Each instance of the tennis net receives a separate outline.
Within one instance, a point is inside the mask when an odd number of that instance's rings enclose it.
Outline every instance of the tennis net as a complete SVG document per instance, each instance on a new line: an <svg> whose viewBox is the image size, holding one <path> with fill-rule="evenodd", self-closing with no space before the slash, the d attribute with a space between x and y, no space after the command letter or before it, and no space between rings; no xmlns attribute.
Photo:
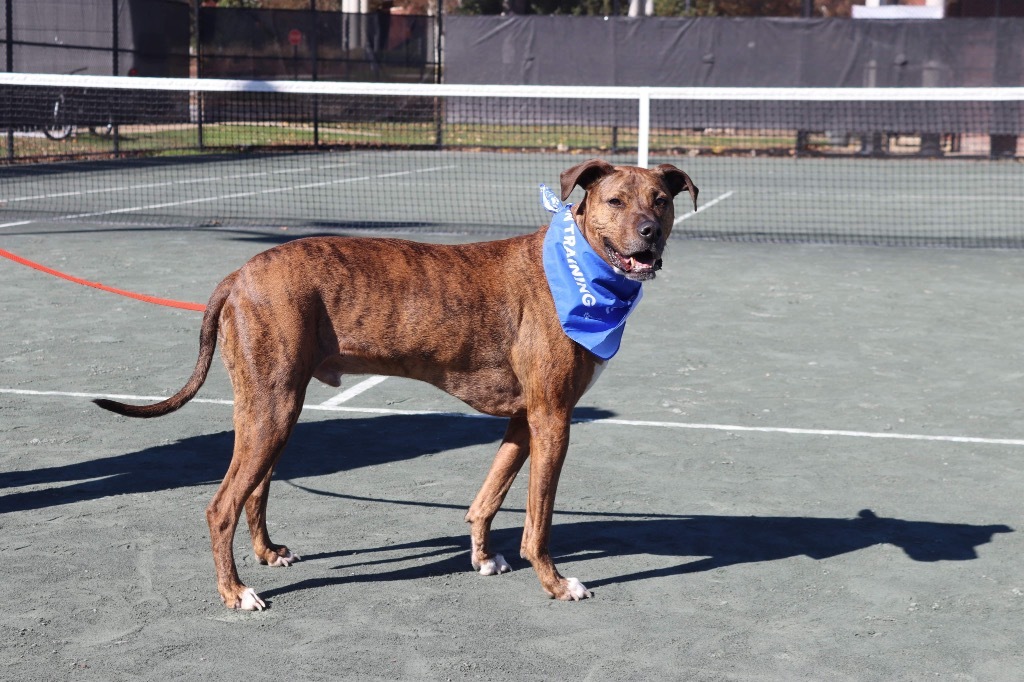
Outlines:
<svg viewBox="0 0 1024 682"><path fill-rule="evenodd" d="M36 223L118 223L181 226L298 226L316 230L393 229L501 234L531 230L547 221L535 190L539 182L557 186L560 171L593 155L620 164L673 163L688 172L702 191L696 214L680 201L674 234L693 238L885 244L1024 247L1024 88L790 89L760 88L655 88L451 85L131 78L0 73L0 131L6 132L6 153L0 157L0 227Z"/></svg>

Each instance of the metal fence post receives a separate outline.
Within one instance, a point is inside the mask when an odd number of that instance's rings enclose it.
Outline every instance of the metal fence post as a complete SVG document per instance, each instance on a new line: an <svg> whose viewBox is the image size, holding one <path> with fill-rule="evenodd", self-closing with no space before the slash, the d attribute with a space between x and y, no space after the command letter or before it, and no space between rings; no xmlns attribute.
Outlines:
<svg viewBox="0 0 1024 682"><path fill-rule="evenodd" d="M112 75L116 77L119 73L119 0L111 0L112 36ZM113 122L112 138L113 146L113 152L115 156L119 156L119 127L116 118ZM111 101L108 105L114 105Z"/></svg>
<svg viewBox="0 0 1024 682"><path fill-rule="evenodd" d="M196 78L202 78L202 58L203 58L200 21L201 13L201 0L193 0L193 26L195 46L195 72ZM204 133L203 129L204 111L204 96L202 91L195 91L195 109L194 113L197 129L197 148L201 150L204 148Z"/></svg>
<svg viewBox="0 0 1024 682"><path fill-rule="evenodd" d="M5 0L5 50L6 72L13 72L13 0ZM13 106L9 97L5 99L5 117L9 125L6 132L6 138L7 158L12 161L14 157L14 150Z"/></svg>
<svg viewBox="0 0 1024 682"><path fill-rule="evenodd" d="M441 83L443 79L441 70L443 30L444 0L436 0L437 6L435 22L434 69L434 79L436 83ZM444 128L445 106L443 98L434 98L434 113L435 138L434 143L436 148L442 149L444 145Z"/></svg>
<svg viewBox="0 0 1024 682"><path fill-rule="evenodd" d="M318 80L318 26L317 5L316 0L310 0L310 10L311 20L309 29L310 33L309 45L312 53L311 72L311 78L314 82ZM313 139L315 148L320 146L319 131L319 95L314 93L313 100Z"/></svg>

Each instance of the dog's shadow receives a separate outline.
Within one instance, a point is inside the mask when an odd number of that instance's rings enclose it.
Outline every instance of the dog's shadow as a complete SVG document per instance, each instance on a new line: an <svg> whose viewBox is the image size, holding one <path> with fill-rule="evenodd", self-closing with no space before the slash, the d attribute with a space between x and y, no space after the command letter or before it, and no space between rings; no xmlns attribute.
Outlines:
<svg viewBox="0 0 1024 682"><path fill-rule="evenodd" d="M739 564L774 561L800 556L819 560L884 544L898 546L909 559L920 562L976 560L978 547L992 541L994 534L1014 532L1009 526L910 521L876 516L871 510L862 510L853 518L764 517L748 516L661 516L651 517L615 513L557 514L552 531L551 546L554 560L583 562L608 557L644 556L642 563L661 566L602 576L587 572L583 577L588 588L655 578L701 572ZM260 591L265 599L296 591L352 582L395 581L441 576L469 570L468 537L459 535L401 544L305 555L305 561L342 560L331 567L345 575L304 579L277 589ZM529 570L529 563L516 557L521 533L519 527L493 530L492 546L507 557L515 570ZM587 516L588 520L566 520L573 516ZM445 507L451 505L419 505Z"/></svg>
<svg viewBox="0 0 1024 682"><path fill-rule="evenodd" d="M62 505L118 495L155 492L169 489L220 483L227 469L233 446L233 430L193 437L127 454L88 460L66 465L0 473L0 514ZM506 420L441 414L437 415L388 415L298 422L279 463L275 478L304 478L331 474L362 467L410 459L463 447L493 443L496 447L504 432ZM144 430L145 422L121 418L120 423L114 424L113 417L97 408L95 421L110 423L112 428ZM587 407L577 407L573 419L584 420L614 416L613 412ZM3 494L3 490L34 485L35 490ZM481 465L481 482L489 463L485 460Z"/></svg>
<svg viewBox="0 0 1024 682"><path fill-rule="evenodd" d="M969 560L977 557L976 547L990 542L995 534L1013 532L1007 525L977 525L881 518L866 509L853 518L768 517L641 515L610 512L556 514L550 545L557 561L586 561L608 557L642 556L645 567L618 575L585 575L587 587L697 572L739 564L772 561L799 556L821 559L884 544L897 545L914 561ZM49 507L113 496L219 483L226 470L232 449L232 431L190 438L132 453L55 467L0 473L0 490L31 485L37 489L0 494L0 514ZM277 472L277 479L309 486L307 479L362 467L399 461L468 446L498 443L506 426L504 420L438 415L385 415L298 423ZM380 547L352 548L310 555L297 548L307 561L331 561L339 575L308 578L262 594L267 597L319 586L357 581L406 580L468 571L468 537L461 534ZM504 528L492 532L493 547L505 553L516 569L528 568L527 562L517 559L521 528ZM451 509L463 515L466 506L364 498L365 502ZM580 421L612 416L607 412L582 407L574 415ZM328 496L346 498L351 496L322 492Z"/></svg>

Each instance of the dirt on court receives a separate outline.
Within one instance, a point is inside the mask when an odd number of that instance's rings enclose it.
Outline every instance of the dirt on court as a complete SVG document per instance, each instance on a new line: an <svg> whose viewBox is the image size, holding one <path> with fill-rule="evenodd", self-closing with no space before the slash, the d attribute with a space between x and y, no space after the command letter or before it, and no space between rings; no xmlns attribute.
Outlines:
<svg viewBox="0 0 1024 682"><path fill-rule="evenodd" d="M496 578L471 572L465 510L483 479L504 428L500 420L464 416L469 410L429 386L390 378L330 410L313 409L339 392L317 384L275 477L269 509L270 533L304 557L290 569L254 565L244 523L235 538L240 573L271 605L262 613L229 612L218 601L203 510L226 469L232 444L230 387L219 361L198 400L172 416L141 422L112 416L89 403L88 395L166 396L181 386L195 362L199 314L152 306L65 282L6 261L0 262L0 549L6 576L0 582L0 678L8 680L935 680L1022 680L1024 439L1021 348L1024 287L1019 252L698 243L671 243L664 272L648 286L619 354L580 406L557 501L552 551L560 570L592 588L594 599L565 604L546 599L530 566L517 557L525 494L525 471L496 520L495 542L515 571ZM218 280L254 253L296 235L296 230L84 229L38 224L5 231L3 248L90 280L184 301L204 301Z"/></svg>

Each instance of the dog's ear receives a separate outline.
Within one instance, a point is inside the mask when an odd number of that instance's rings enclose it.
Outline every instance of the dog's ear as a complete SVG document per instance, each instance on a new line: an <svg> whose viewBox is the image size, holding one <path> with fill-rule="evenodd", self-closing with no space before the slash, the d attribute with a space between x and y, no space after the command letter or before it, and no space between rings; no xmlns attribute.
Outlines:
<svg viewBox="0 0 1024 682"><path fill-rule="evenodd" d="M570 168L561 173L561 198L564 202L569 196L575 186L579 185L586 191L596 182L606 175L614 172L614 166L600 159L592 159Z"/></svg>
<svg viewBox="0 0 1024 682"><path fill-rule="evenodd" d="M673 196L679 194L683 189L687 190L693 202L694 210L697 211L697 203L698 189L687 174L673 165L669 164L661 164L656 167L656 171L660 172L667 187Z"/></svg>

